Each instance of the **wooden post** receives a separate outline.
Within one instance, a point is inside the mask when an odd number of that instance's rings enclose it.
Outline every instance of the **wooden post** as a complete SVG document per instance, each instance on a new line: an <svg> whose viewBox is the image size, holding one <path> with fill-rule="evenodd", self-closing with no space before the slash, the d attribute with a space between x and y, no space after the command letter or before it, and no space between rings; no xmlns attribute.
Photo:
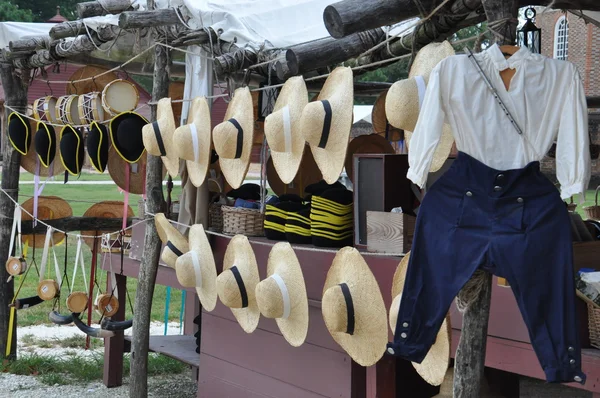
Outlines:
<svg viewBox="0 0 600 398"><path fill-rule="evenodd" d="M70 37L74 37L86 33L85 24L80 20L75 21L68 21L56 24L50 29L49 34L50 38L54 40Z"/></svg>
<svg viewBox="0 0 600 398"><path fill-rule="evenodd" d="M465 313L463 319L463 325L455 362L453 393L455 398L479 398L482 379L484 374L487 336L492 285L492 276L488 271L483 271L481 291L479 297L473 301ZM516 41L516 29L518 22L518 0L484 0L482 1L488 20L488 26L493 26L496 21L504 21L494 28L494 39L500 45L506 44L514 45Z"/></svg>
<svg viewBox="0 0 600 398"><path fill-rule="evenodd" d="M129 0L96 0L92 1L79 3L76 6L77 12L80 19L96 16L100 16L109 14L117 14L123 11L132 9L131 5L133 1Z"/></svg>
<svg viewBox="0 0 600 398"><path fill-rule="evenodd" d="M116 387L122 385L123 368L124 336L124 331L115 331L115 335L111 338L105 339L104 346L105 358L103 376L103 382L106 387ZM118 296L119 307L118 311L112 318L112 320L119 321L124 321L127 304L126 298L127 290L126 284L127 280L126 276L116 273L115 276L119 298ZM107 292L112 291L113 287L111 283L111 278L107 278Z"/></svg>
<svg viewBox="0 0 600 398"><path fill-rule="evenodd" d="M144 244L144 250L139 272L135 303L133 325L130 382L130 397L147 397L147 376L150 318L152 301L161 247L161 243L152 216L147 216ZM164 200L162 188L162 176L163 164L160 157L148 155L146 183L147 200L146 205L147 211L154 214L164 211ZM168 96L169 78L169 63L171 58L166 47L156 45L155 50L152 102L156 102L160 99ZM156 121L156 105L151 107L152 114L151 119ZM148 0L148 9L154 9L154 0Z"/></svg>
<svg viewBox="0 0 600 398"><path fill-rule="evenodd" d="M10 305L14 294L14 279L7 283L9 275L4 266L9 256L9 245L12 226L12 220L15 206L11 199L3 193L0 193L0 214L4 215L0 219L0 343L0 357L5 357L7 339L9 332ZM19 175L21 155L13 148L9 141L6 129L8 116L11 112L7 107L2 127L2 136L1 140L2 152L2 175L1 188L10 195L14 201L18 200ZM5 95L5 104L24 113L27 105L27 87L25 82L29 75L29 70L22 70L20 77L10 64L0 64L0 77ZM11 349L8 358L16 358L17 321L16 310L13 322Z"/></svg>

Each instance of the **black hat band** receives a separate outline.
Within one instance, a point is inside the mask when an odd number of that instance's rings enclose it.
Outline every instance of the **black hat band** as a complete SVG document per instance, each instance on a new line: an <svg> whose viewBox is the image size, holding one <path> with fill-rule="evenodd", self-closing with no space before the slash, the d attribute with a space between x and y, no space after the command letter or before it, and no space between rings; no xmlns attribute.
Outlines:
<svg viewBox="0 0 600 398"><path fill-rule="evenodd" d="M238 159L241 157L243 148L243 129L239 123L235 118L232 118L227 121L231 123L236 127L236 128L238 132L237 136L236 147L236 153L234 157L234 159Z"/></svg>
<svg viewBox="0 0 600 398"><path fill-rule="evenodd" d="M244 282L242 277L237 267L238 266L233 265L230 269L234 276L237 283L238 287L239 288L242 301L242 308L244 308L248 307L248 297Z"/></svg>
<svg viewBox="0 0 600 398"><path fill-rule="evenodd" d="M342 283L338 285L340 286L343 294L346 306L347 312L347 328L346 333L350 335L354 335L355 323L355 316L353 302L351 294L348 286L346 283Z"/></svg>
<svg viewBox="0 0 600 398"><path fill-rule="evenodd" d="M179 257L183 255L183 254L171 241L167 241L166 245L175 255Z"/></svg>
<svg viewBox="0 0 600 398"><path fill-rule="evenodd" d="M332 111L331 106L328 100L321 100L325 113L322 132L320 141L318 145L319 148L325 148L327 144L330 132L332 115Z"/></svg>
<svg viewBox="0 0 600 398"><path fill-rule="evenodd" d="M152 124L156 139L158 147L160 152L160 156L166 156L166 151L158 123L158 121L154 121Z"/></svg>

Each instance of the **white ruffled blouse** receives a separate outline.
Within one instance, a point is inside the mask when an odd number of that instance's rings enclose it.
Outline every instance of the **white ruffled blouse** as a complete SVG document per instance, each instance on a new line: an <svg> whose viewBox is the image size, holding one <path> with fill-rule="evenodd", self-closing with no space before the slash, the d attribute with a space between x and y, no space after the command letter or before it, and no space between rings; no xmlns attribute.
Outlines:
<svg viewBox="0 0 600 398"><path fill-rule="evenodd" d="M583 85L576 67L570 62L553 59L532 53L524 46L506 60L498 45L494 44L484 51L474 56L498 92L505 105L523 132L520 136L485 83L472 61L465 55L456 55L445 59L436 66L431 73L417 123L410 142L408 178L420 187L425 185L433 155L440 138L444 121L451 126L457 149L498 170L521 168L533 161L541 160L556 140L556 174L561 187L561 198L566 199L579 193L579 202L583 201L590 178L590 162L587 105ZM517 69L507 91L499 72L507 68Z"/></svg>

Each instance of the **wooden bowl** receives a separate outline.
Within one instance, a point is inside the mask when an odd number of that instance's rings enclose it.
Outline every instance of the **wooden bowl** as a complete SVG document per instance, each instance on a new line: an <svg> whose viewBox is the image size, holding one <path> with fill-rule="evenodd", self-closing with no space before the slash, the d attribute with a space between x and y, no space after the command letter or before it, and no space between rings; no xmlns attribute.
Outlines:
<svg viewBox="0 0 600 398"><path fill-rule="evenodd" d="M55 280L51 279L47 279L39 282L37 289L38 296L42 299L46 301L51 300L58 296L59 292L59 288L58 284Z"/></svg>
<svg viewBox="0 0 600 398"><path fill-rule="evenodd" d="M23 274L27 269L27 264L24 258L14 257L9 257L6 263L6 269L9 274L13 276L17 276Z"/></svg>
<svg viewBox="0 0 600 398"><path fill-rule="evenodd" d="M66 302L67 308L73 313L80 313L84 312L87 308L88 302L88 295L84 292L72 292L67 298Z"/></svg>
<svg viewBox="0 0 600 398"><path fill-rule="evenodd" d="M113 295L107 294L106 293L98 296L94 306L97 313L102 316L111 317L117 313L119 309L119 303L117 298Z"/></svg>

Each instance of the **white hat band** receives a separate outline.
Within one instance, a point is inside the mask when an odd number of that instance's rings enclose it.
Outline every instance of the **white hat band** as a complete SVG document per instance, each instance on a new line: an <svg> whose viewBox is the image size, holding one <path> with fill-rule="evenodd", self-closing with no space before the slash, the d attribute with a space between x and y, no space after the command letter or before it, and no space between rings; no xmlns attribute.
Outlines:
<svg viewBox="0 0 600 398"><path fill-rule="evenodd" d="M198 287L202 287L202 277L200 263L199 258L197 252L192 250L190 253L191 253L192 260L195 273L196 280L195 281L195 286Z"/></svg>
<svg viewBox="0 0 600 398"><path fill-rule="evenodd" d="M288 290L286 285L282 278L278 274L274 274L269 277L274 279L278 286L281 292L283 300L283 314L281 318L286 319L289 317L291 309L290 299Z"/></svg>
<svg viewBox="0 0 600 398"><path fill-rule="evenodd" d="M424 79L423 76L415 76L415 81L417 85L418 90L419 104L419 109L423 108L422 107L422 104L424 100L426 89L426 84Z"/></svg>
<svg viewBox="0 0 600 398"><path fill-rule="evenodd" d="M193 143L194 158L194 161L197 163L199 159L198 139L198 135L196 127L197 126L193 123L189 124Z"/></svg>

